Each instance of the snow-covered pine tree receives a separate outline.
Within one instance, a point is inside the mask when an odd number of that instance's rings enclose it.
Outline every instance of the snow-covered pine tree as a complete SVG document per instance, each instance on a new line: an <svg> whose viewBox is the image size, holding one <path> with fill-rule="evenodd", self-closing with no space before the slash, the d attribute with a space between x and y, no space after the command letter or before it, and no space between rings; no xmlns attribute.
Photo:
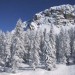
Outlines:
<svg viewBox="0 0 75 75"><path fill-rule="evenodd" d="M10 63L11 57L10 59L11 55L11 47L12 41L11 42L12 38L13 35L9 32L7 30L5 41L5 48L7 52L7 55L6 66L9 67L11 66L11 61Z"/></svg>
<svg viewBox="0 0 75 75"><path fill-rule="evenodd" d="M29 61L29 57L30 47L30 42L28 34L30 32L26 31L24 35L25 35L24 38L24 46L25 50L24 53L24 57L23 58L26 63L30 62Z"/></svg>
<svg viewBox="0 0 75 75"><path fill-rule="evenodd" d="M34 42L35 34L34 30L30 30L30 33L29 37L30 41L29 46L30 46L29 59L29 65L35 70L34 57Z"/></svg>
<svg viewBox="0 0 75 75"><path fill-rule="evenodd" d="M44 39L43 50L44 54L43 52L44 56L45 60L44 58L45 66L45 68L48 70L52 70L53 66L52 65L53 61L51 60L53 60L51 56L52 54L52 50L51 45L49 41L49 37L47 33L46 32L46 28L44 31Z"/></svg>
<svg viewBox="0 0 75 75"><path fill-rule="evenodd" d="M43 50L44 46L44 36L43 31L40 31L40 61L42 65L45 64L45 60L44 53L44 48Z"/></svg>
<svg viewBox="0 0 75 75"><path fill-rule="evenodd" d="M49 41L51 45L52 51L53 64L53 68L57 67L56 66L56 34L55 36L54 31L53 26L55 26L51 24L51 26L49 34Z"/></svg>
<svg viewBox="0 0 75 75"><path fill-rule="evenodd" d="M69 64L69 57L71 56L71 52L70 43L70 37L67 29L65 29L65 35L64 33L65 39L64 37L65 41L64 46L66 59L67 64Z"/></svg>
<svg viewBox="0 0 75 75"><path fill-rule="evenodd" d="M73 29L72 27L71 34L72 32L71 37L71 42L72 46L71 44L72 51L71 49L71 54L73 61L74 64L75 62L75 46L74 48L75 44L75 26Z"/></svg>
<svg viewBox="0 0 75 75"><path fill-rule="evenodd" d="M24 27L21 19L19 19L16 26L15 31L13 38L16 37L20 40L18 42L17 40L18 50L19 54L18 52L20 58L23 58L25 49L24 46Z"/></svg>
<svg viewBox="0 0 75 75"><path fill-rule="evenodd" d="M14 72L15 73L17 68L17 64L18 60L17 61L18 57L18 53L17 50L18 52L17 45L17 44L19 40L17 37L14 37L13 40L11 47L11 64L12 72ZM17 57L17 58L16 59L16 57Z"/></svg>
<svg viewBox="0 0 75 75"><path fill-rule="evenodd" d="M59 39L59 59L60 63L65 63L69 62L68 58L69 58L71 52L70 49L70 38L67 30L62 28L60 32Z"/></svg>
<svg viewBox="0 0 75 75"><path fill-rule="evenodd" d="M33 59L34 61L33 62L35 66L35 68L39 66L40 62L40 58L39 54L40 50L40 42L39 31L37 29L36 34L34 40L34 45L33 43L34 49L33 48L34 52L34 56L33 54L34 57Z"/></svg>
<svg viewBox="0 0 75 75"><path fill-rule="evenodd" d="M39 66L40 62L40 58L39 54L40 48L40 41L39 30L36 31L32 30L31 29L30 36L30 60L29 58L30 62L29 60L30 64L30 65L34 70Z"/></svg>
<svg viewBox="0 0 75 75"><path fill-rule="evenodd" d="M73 63L75 63L75 40L74 38L72 49L72 53Z"/></svg>
<svg viewBox="0 0 75 75"><path fill-rule="evenodd" d="M4 67L3 68L3 71L5 71L6 64L7 54L8 56L8 51L6 49L6 45L7 47L6 42L6 36L4 32L0 31L0 66Z"/></svg>
<svg viewBox="0 0 75 75"><path fill-rule="evenodd" d="M15 29L15 35L20 38L23 39L24 37L23 38L24 34L24 24L23 24L21 19L20 18L17 22Z"/></svg>
<svg viewBox="0 0 75 75"><path fill-rule="evenodd" d="M57 33L56 38L56 62L59 63L59 35Z"/></svg>
<svg viewBox="0 0 75 75"><path fill-rule="evenodd" d="M24 57L24 51L25 51L25 48L24 48L24 29L23 30L22 21L21 20L18 21L15 29L15 32L12 39L12 45L11 45L11 63L12 63L12 68L14 68L13 70L15 71L14 69L17 68L19 66L19 63L22 63L23 60L23 57ZM17 64L16 64L17 61ZM16 66L17 65L17 67ZM15 62L15 63L14 62ZM15 64L16 64L16 65ZM15 65L15 66L14 65ZM15 68L14 67L15 67Z"/></svg>
<svg viewBox="0 0 75 75"><path fill-rule="evenodd" d="M62 63L66 63L66 59L65 55L64 44L65 40L64 37L65 39L64 33L65 35L65 31L62 27L59 35L59 62Z"/></svg>
<svg viewBox="0 0 75 75"><path fill-rule="evenodd" d="M13 39L13 41L11 47L11 64L12 72L16 72L16 71L20 65L23 61L23 55L24 51L23 53L24 48L22 44L22 43L19 38L15 36Z"/></svg>
<svg viewBox="0 0 75 75"><path fill-rule="evenodd" d="M75 28L71 27L73 28L69 29L69 33L70 39L70 44L71 54L71 58L72 56L73 51L72 53L73 50L73 44L75 37Z"/></svg>
<svg viewBox="0 0 75 75"><path fill-rule="evenodd" d="M52 42L51 38L54 40L52 34L53 36L51 29L49 35L46 31L46 28L44 31L44 46L43 47L45 59L45 68L48 70L52 70L55 66L56 60L55 56L56 58L56 55L54 51L55 51L53 46L51 45L54 44L50 42ZM55 42L56 41L54 41L54 42Z"/></svg>
<svg viewBox="0 0 75 75"><path fill-rule="evenodd" d="M2 43L3 49L3 57L2 55L4 64L3 68L3 71L7 70L5 69L6 65L7 55L8 57L8 51L6 49L6 45L7 47L6 42L6 36L4 32L2 33L3 35L3 39L2 37L3 41L3 45Z"/></svg>
<svg viewBox="0 0 75 75"><path fill-rule="evenodd" d="M5 35L0 29L0 66L3 66L4 64L4 60L3 62L4 56L4 48L5 50L4 43Z"/></svg>
<svg viewBox="0 0 75 75"><path fill-rule="evenodd" d="M8 40L7 37L9 37L9 36L6 36L6 34L4 32L1 31L1 35L0 35L0 48L2 50L0 53L2 53L0 54L1 55L1 58L0 59L1 59L0 63L3 68L3 71L6 71L6 66L7 66L8 59L10 54L10 50L8 44L10 42ZM2 62L4 62L2 63ZM2 55L1 54L2 54Z"/></svg>

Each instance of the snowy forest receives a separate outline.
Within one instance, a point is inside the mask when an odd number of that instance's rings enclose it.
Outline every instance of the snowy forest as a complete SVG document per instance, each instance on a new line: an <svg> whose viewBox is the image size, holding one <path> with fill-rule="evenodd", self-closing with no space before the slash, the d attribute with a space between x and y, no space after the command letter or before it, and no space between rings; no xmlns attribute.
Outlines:
<svg viewBox="0 0 75 75"><path fill-rule="evenodd" d="M1 31L0 32L0 66L3 67L2 71L6 71L6 67L11 68L12 71L15 72L17 68L18 69L20 64L23 63L30 65L30 68L31 66L33 70L34 70L40 66L40 67L44 66L44 69L49 70L53 70L51 69L56 68L56 64L59 64L60 63L68 65L72 63L73 65L75 62L75 32L74 28L68 29L70 30L65 29L62 27L59 34L57 35L55 35L53 31L53 26L51 25L50 31L47 33L45 28L44 31L42 31L38 29L37 31L31 30L30 29L26 31L24 31L24 27L21 25L23 25L21 20L20 19L17 23L14 34L13 35L9 32L5 33ZM71 60L72 62L69 61Z"/></svg>
<svg viewBox="0 0 75 75"><path fill-rule="evenodd" d="M22 66L20 66L23 62L23 64L27 64L33 69L31 70L36 70L37 68L41 68L50 71L57 67L56 65L59 64L64 64L68 65L75 64L75 27L69 27L69 25L73 25L74 15L73 16L68 14L66 14L68 10L69 11L71 10L68 7L68 6L71 7L71 5L65 5L63 9L64 9L65 12L65 6L67 10L64 15L62 14L61 9L57 10L56 9L56 8L51 8L51 9L50 13L49 10L45 10L45 11L39 14L36 14L33 21L32 20L31 25L29 21L28 23L24 22L23 23L21 19L20 18L17 22L16 26L14 30L10 32L9 31L5 32L4 32L0 30L0 68L1 66L0 71L6 72L8 67L9 70L10 68L10 72L14 72L14 73ZM57 30L56 28L54 29L55 25L56 26L61 29L60 30L59 34L56 34ZM36 26L35 21L37 21L36 24L37 22L38 27ZM63 21L61 26L61 23L60 18ZM43 13L44 14L43 16L39 15ZM41 25L42 26L40 29L39 25ZM68 25L69 29L65 26ZM46 29L44 26L46 23ZM50 27L49 29L48 27L48 23ZM56 14L56 15L54 14L55 12ZM64 18L61 17L64 16ZM42 28L43 26L43 29L42 31ZM58 23L56 22L59 21ZM56 7L58 8L60 7ZM55 19L55 23L54 21ZM43 23L44 25L42 25ZM59 27L60 25L61 27Z"/></svg>

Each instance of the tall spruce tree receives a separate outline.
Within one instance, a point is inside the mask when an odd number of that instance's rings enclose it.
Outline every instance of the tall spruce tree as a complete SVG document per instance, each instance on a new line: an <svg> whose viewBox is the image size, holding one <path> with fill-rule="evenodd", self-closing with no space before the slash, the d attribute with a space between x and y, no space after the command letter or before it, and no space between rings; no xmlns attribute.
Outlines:
<svg viewBox="0 0 75 75"><path fill-rule="evenodd" d="M62 28L60 32L59 39L59 61L62 63L66 63L70 61L66 60L69 58L71 52L70 49L70 38L67 30Z"/></svg>
<svg viewBox="0 0 75 75"><path fill-rule="evenodd" d="M16 26L14 35L13 35L11 49L11 58L12 68L14 72L17 67L18 66L20 66L17 64L22 63L23 59L22 61L24 54L24 49L25 51L24 44L24 30L22 25L23 25L22 21L19 19ZM15 65L15 66L14 67L14 65ZM17 65L17 66L16 67L16 65Z"/></svg>
<svg viewBox="0 0 75 75"><path fill-rule="evenodd" d="M55 45L54 41L55 43L54 39L55 41L54 36L56 35L53 35L54 31L53 33L53 28L51 29L49 35L46 31L46 28L44 31L44 44L43 48L45 57L45 67L47 70L51 70L55 67L56 59L56 52Z"/></svg>
<svg viewBox="0 0 75 75"><path fill-rule="evenodd" d="M49 41L51 45L52 51L52 55L53 61L52 59L53 63L53 65L52 63L54 69L56 66L56 35L55 35L53 27L55 25L51 25L49 36Z"/></svg>

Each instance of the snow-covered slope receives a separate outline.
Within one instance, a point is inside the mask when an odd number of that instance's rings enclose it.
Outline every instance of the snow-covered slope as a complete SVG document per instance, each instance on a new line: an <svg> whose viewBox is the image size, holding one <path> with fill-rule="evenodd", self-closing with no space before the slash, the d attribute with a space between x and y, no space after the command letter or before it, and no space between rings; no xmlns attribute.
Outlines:
<svg viewBox="0 0 75 75"><path fill-rule="evenodd" d="M75 65L68 66L64 65L58 65L57 69L53 71L49 71L42 69L38 69L34 71L35 70L26 70L19 72L15 74L9 73L11 74L7 73L0 73L0 75L75 75L75 70L74 72L75 66Z"/></svg>
<svg viewBox="0 0 75 75"><path fill-rule="evenodd" d="M25 71L21 73L15 74L16 75L26 75L24 74L29 75L75 75L75 70L74 72L75 66L75 65L69 66L64 65L60 65L57 67L59 68L53 71L48 71L40 69L38 69L35 71ZM11 75L12 75L12 74L11 73Z"/></svg>
<svg viewBox="0 0 75 75"><path fill-rule="evenodd" d="M29 20L31 21L24 22L25 26L26 28L27 26L26 30L28 28L36 30L39 28L39 29L44 30L46 27L47 31L49 31L52 24L54 27L54 29L55 33L59 33L59 32L62 26L63 27L64 27L68 29L74 26L75 26L75 5L71 5L67 4L68 5L63 5L51 7L50 8L35 14L33 18L34 19Z"/></svg>

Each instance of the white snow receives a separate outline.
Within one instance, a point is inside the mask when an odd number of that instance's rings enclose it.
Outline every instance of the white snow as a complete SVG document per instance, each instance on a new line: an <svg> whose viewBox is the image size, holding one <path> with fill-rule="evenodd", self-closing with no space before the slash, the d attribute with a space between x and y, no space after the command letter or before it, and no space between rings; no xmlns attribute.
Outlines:
<svg viewBox="0 0 75 75"><path fill-rule="evenodd" d="M58 65L56 69L52 71L48 71L43 69L36 69L35 71L33 70L26 70L19 72L15 74L9 73L0 73L0 75L75 75L75 65L73 65L67 66L63 64L64 65L61 64L59 65Z"/></svg>
<svg viewBox="0 0 75 75"><path fill-rule="evenodd" d="M33 29L37 30L37 24L33 22L32 21L30 26L32 30Z"/></svg>
<svg viewBox="0 0 75 75"><path fill-rule="evenodd" d="M60 32L60 28L59 28L55 26L54 27L54 32L55 34L59 34Z"/></svg>
<svg viewBox="0 0 75 75"><path fill-rule="evenodd" d="M15 32L15 30L13 30L12 29L11 34L14 34Z"/></svg>
<svg viewBox="0 0 75 75"><path fill-rule="evenodd" d="M43 69L38 69L35 71L25 71L21 73L15 74L18 75L75 75L75 70L74 72L75 66L75 65L69 66L63 65L59 65L56 70L52 71L47 71Z"/></svg>
<svg viewBox="0 0 75 75"><path fill-rule="evenodd" d="M66 5L55 6L51 7L51 9L56 10L61 10L61 9L65 10L69 10L69 12L74 11L74 9L72 5L68 4Z"/></svg>

